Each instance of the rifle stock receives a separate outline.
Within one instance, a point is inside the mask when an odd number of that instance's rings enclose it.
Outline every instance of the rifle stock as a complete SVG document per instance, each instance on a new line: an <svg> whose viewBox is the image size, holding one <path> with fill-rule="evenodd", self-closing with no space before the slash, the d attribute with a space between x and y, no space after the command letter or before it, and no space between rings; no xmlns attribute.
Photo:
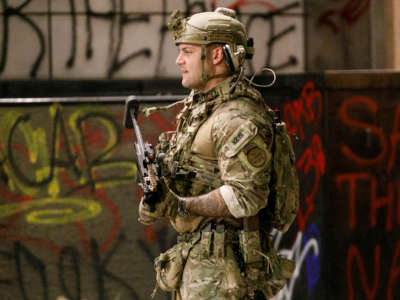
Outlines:
<svg viewBox="0 0 400 300"><path fill-rule="evenodd" d="M151 211L155 211L155 205L159 197L152 197L157 191L159 180L159 167L156 158L153 146L149 143L144 141L141 132L137 119L138 112L140 103L136 97L128 97L125 106L125 118L124 123L127 128L134 128L136 138L136 142L134 143L135 149L139 184L142 188L144 194L143 201L150 206Z"/></svg>

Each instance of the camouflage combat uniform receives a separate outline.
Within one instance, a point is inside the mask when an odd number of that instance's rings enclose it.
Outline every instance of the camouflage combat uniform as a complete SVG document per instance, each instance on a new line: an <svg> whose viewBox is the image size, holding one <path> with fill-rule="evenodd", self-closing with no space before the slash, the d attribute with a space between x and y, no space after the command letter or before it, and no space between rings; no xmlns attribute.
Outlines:
<svg viewBox="0 0 400 300"><path fill-rule="evenodd" d="M184 107L178 117L177 129L169 139L166 134L160 135L160 142L157 147L157 153L163 153L161 164L163 177L167 178L170 188L182 197L202 195L215 189L219 190L229 210L233 217L178 216L171 220L172 225L178 232L180 242L196 238L198 239L190 249L184 269L179 292L181 297L186 300L211 299L245 299L246 290L238 253L238 243L237 230L242 227L242 218L256 215L258 211L266 206L269 192L268 185L270 179L271 161L271 149L273 137L272 116L270 109L266 106L259 92L244 81L239 81L233 93L228 93L236 78L230 77L206 93L195 93L193 90L185 100ZM223 224L222 230L218 230L218 224Z"/></svg>

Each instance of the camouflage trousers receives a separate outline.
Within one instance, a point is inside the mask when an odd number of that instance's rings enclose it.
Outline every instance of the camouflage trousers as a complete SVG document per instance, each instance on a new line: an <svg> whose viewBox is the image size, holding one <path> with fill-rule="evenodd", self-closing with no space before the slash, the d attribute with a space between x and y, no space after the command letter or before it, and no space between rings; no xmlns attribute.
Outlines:
<svg viewBox="0 0 400 300"><path fill-rule="evenodd" d="M189 254L183 272L180 288L176 291L176 295L175 299L184 300L204 300L208 299L219 300L245 300L250 299L247 295L247 288L244 276L241 272L237 258L234 253L234 245L231 240L231 232L227 231L220 233L214 231L210 232L202 232L202 237L200 241L194 245ZM261 293L259 297L251 298L257 300L263 300L265 299Z"/></svg>
<svg viewBox="0 0 400 300"><path fill-rule="evenodd" d="M222 257L212 254L207 257L207 251L204 251L204 244L198 243L192 249L188 258L184 269L180 288L178 292L179 296L176 299L189 300L201 300L205 299L224 300L230 299L235 300L244 299L238 296L242 286L244 291L244 282L241 276L239 267L233 254L232 248L227 244L226 250L226 254Z"/></svg>

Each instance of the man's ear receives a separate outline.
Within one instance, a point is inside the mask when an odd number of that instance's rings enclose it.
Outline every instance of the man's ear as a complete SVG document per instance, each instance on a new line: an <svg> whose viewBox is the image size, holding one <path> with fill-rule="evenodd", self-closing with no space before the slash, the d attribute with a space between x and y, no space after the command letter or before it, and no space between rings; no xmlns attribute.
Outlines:
<svg viewBox="0 0 400 300"><path fill-rule="evenodd" d="M213 49L213 64L216 65L220 64L224 60L224 56L223 51L221 46L219 46Z"/></svg>

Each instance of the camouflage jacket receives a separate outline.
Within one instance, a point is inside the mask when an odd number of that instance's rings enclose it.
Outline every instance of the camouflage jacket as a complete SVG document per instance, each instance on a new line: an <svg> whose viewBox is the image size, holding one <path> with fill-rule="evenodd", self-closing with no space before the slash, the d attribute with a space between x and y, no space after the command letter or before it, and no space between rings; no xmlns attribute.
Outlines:
<svg viewBox="0 0 400 300"><path fill-rule="evenodd" d="M272 117L271 110L266 106L262 97L259 92L244 81L240 81L234 92L230 95L229 90L233 79L229 78L206 93L195 93L193 90L185 100L183 109L177 117L178 122L176 131L169 137L165 134L160 135L160 141L157 147L157 152L165 154L160 162L163 176L168 180L170 186L179 196L197 196L218 188L234 218L214 218L197 216L177 217L171 221L174 228L179 232L193 232L202 224L212 219L222 220L235 226L241 226L241 218L257 214L259 210L266 206L269 192L268 184L270 179L271 161L271 149L273 138Z"/></svg>

